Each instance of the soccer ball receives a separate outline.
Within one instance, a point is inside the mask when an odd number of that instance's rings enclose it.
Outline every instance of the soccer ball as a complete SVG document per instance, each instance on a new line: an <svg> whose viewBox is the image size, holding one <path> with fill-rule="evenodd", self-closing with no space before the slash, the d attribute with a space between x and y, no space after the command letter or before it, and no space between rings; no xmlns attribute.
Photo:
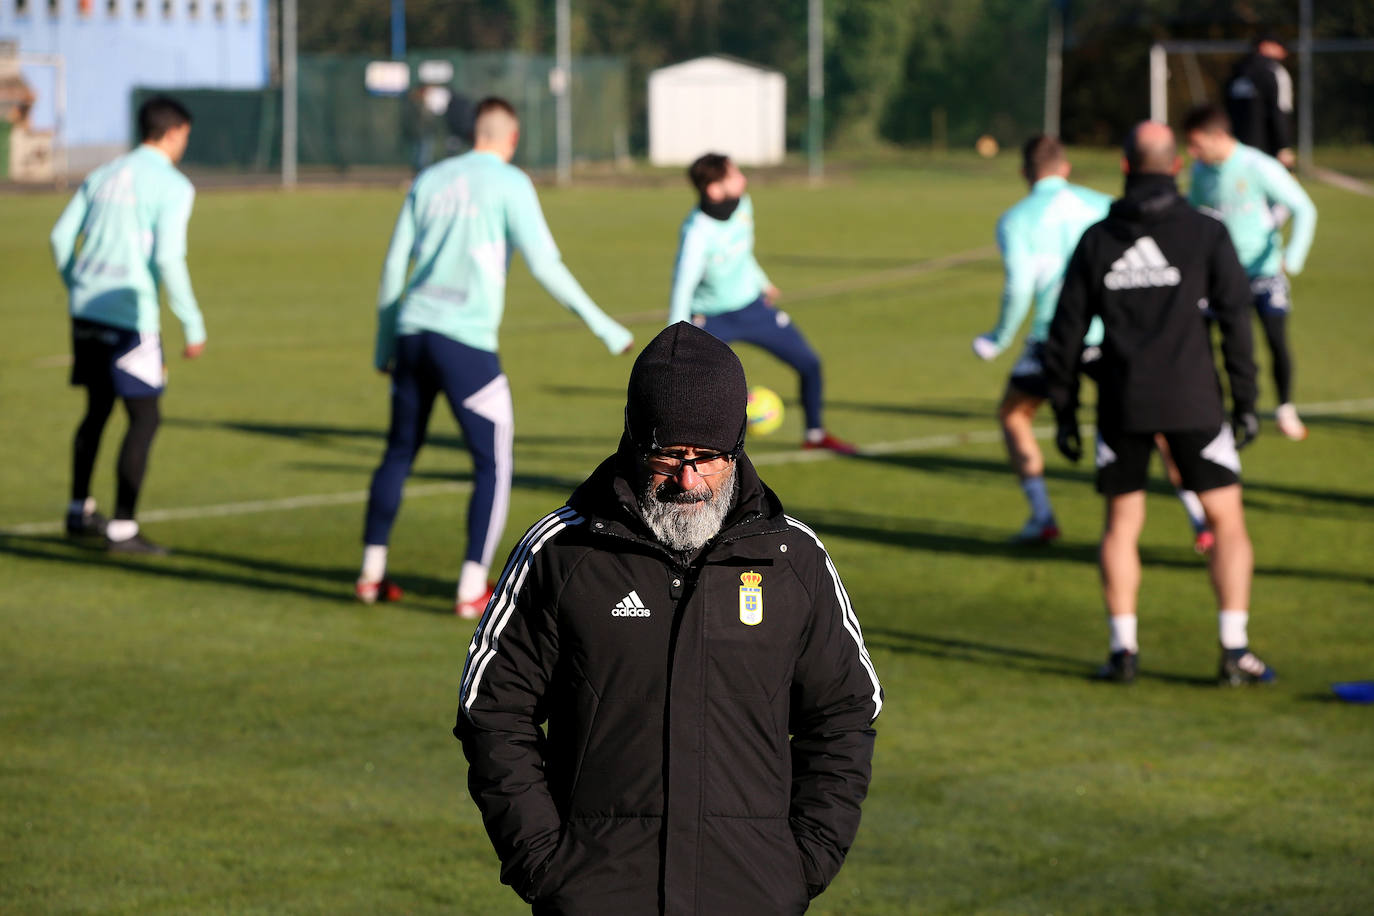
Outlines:
<svg viewBox="0 0 1374 916"><path fill-rule="evenodd" d="M781 426L784 412L782 402L778 395L770 389L762 386L754 386L749 389L746 411L749 432L768 436Z"/></svg>
<svg viewBox="0 0 1374 916"><path fill-rule="evenodd" d="M979 155L985 158L991 158L996 156L999 151L999 145L994 137L986 134L979 137L974 145Z"/></svg>

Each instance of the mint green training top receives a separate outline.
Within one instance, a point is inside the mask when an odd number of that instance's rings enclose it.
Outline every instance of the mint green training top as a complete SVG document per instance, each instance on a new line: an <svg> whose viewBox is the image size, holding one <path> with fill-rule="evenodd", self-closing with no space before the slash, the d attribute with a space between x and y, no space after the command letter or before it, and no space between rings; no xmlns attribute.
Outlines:
<svg viewBox="0 0 1374 916"><path fill-rule="evenodd" d="M1296 275L1303 269L1314 237L1317 211L1309 196L1280 162L1255 148L1237 142L1235 150L1225 161L1213 166L1198 161L1194 163L1188 198L1193 205L1216 211L1227 228L1240 260L1250 277L1273 277L1284 271ZM1272 209L1274 204L1284 205L1292 214L1291 238L1285 250L1279 223Z"/></svg>
<svg viewBox="0 0 1374 916"><path fill-rule="evenodd" d="M727 220L717 220L696 207L682 224L671 293L668 325L689 319L693 315L716 315L738 310L752 303L771 283L754 257L754 217L751 197L745 195Z"/></svg>
<svg viewBox="0 0 1374 916"><path fill-rule="evenodd" d="M1007 349L1034 302L1034 316L1027 337L1028 342L1045 342L1054 315L1068 262L1085 230L1105 218L1112 202L1111 196L1084 187L1071 184L1061 177L1051 176L1036 181L1028 195L1004 213L997 224L997 240L1004 262L1005 278L998 324L991 334L999 348ZM1089 346L1100 345L1104 333L1100 318L1093 318L1083 342Z"/></svg>
<svg viewBox="0 0 1374 916"><path fill-rule="evenodd" d="M170 307L182 323L186 344L199 344L206 339L204 321L193 293L185 261L187 225L194 201L194 187L164 153L146 144L96 169L86 178L52 229L50 240L54 261L69 292L69 309L72 317L146 333L160 332L159 286L166 288Z"/></svg>
<svg viewBox="0 0 1374 916"><path fill-rule="evenodd" d="M632 334L598 308L566 268L544 218L533 184L524 172L492 153L472 151L437 163L418 174L401 208L384 265L378 297L378 329L374 365L385 370L393 360L395 337L430 331L486 352L497 352L498 332L504 310L507 274L512 246L521 250L533 276L555 300L579 316L613 353L621 352L632 342Z"/></svg>

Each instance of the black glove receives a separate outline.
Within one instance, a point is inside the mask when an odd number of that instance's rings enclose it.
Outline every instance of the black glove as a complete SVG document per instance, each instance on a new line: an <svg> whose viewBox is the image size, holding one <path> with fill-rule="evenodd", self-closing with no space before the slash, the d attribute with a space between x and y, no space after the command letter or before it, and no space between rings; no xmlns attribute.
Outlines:
<svg viewBox="0 0 1374 916"><path fill-rule="evenodd" d="M1237 407L1232 413L1232 428L1237 450L1244 448L1258 436L1260 428L1258 417L1252 408L1245 408Z"/></svg>
<svg viewBox="0 0 1374 916"><path fill-rule="evenodd" d="M1057 428L1056 435L1056 445L1061 454L1071 462L1076 463L1082 458L1083 449L1076 414L1063 414L1056 417Z"/></svg>

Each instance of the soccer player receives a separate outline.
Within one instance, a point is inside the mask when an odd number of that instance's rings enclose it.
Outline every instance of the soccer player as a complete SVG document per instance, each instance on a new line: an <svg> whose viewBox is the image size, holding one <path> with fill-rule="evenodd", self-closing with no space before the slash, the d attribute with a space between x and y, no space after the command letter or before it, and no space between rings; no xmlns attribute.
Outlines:
<svg viewBox="0 0 1374 916"><path fill-rule="evenodd" d="M1030 518L1012 540L1018 543L1048 543L1061 536L1044 479L1044 461L1031 424L1047 393L1041 354L1062 284L1065 266L1085 228L1105 217L1112 200L1108 195L1067 182L1072 167L1058 138L1038 134L1027 140L1022 149L1022 174L1030 186L1030 194L1002 215L997 227L997 240L1003 256L1005 279L999 319L995 329L974 339L972 349L982 359L992 361L1009 346L1034 303L1034 316L1023 352L1012 369L998 412L1010 462L1018 475L1030 509ZM1212 539L1195 494L1179 487L1179 497L1188 512L1199 551L1206 552ZM1093 319L1083 342L1083 370L1092 377L1102 335L1101 321Z"/></svg>
<svg viewBox="0 0 1374 916"><path fill-rule="evenodd" d="M1291 76L1282 64L1287 55L1286 49L1276 38L1266 36L1257 41L1252 52L1237 62L1225 86L1226 112L1232 123L1235 137L1243 143L1274 157L1291 170L1296 164L1296 156L1292 148L1293 86Z"/></svg>
<svg viewBox="0 0 1374 916"><path fill-rule="evenodd" d="M727 156L710 152L698 158L688 169L689 180L699 194L698 206L691 211L682 225L670 299L668 325L689 320L726 343L738 341L754 344L791 366L798 374L806 427L803 449L825 449L848 455L858 452L855 446L830 434L822 424L822 371L820 359L787 313L774 306L780 294L755 259L753 204L746 192L748 179Z"/></svg>
<svg viewBox="0 0 1374 916"><path fill-rule="evenodd" d="M497 353L498 329L502 318L510 246L520 249L534 277L554 299L579 316L614 355L629 351L633 335L593 303L565 266L542 214L532 181L510 162L519 142L519 122L512 106L500 98L487 98L476 107L474 147L470 152L444 160L419 173L404 201L385 260L379 293L376 368L391 375L391 414L386 450L372 480L365 522L363 563L354 591L361 601L397 600L402 592L386 575L389 535L400 505L403 484L426 435L431 408L442 391L460 427L474 463L472 496L468 508L466 554L458 585L455 612L467 619L479 617L492 590L486 576L505 524L512 476L513 414L509 386Z"/></svg>
<svg viewBox="0 0 1374 916"><path fill-rule="evenodd" d="M186 267L186 231L194 199L194 186L175 166L185 152L191 128L191 114L173 98L155 97L142 104L137 116L141 142L136 149L96 169L86 179L56 222L50 237L53 257L69 296L74 358L70 383L87 388L87 409L74 437L71 499L64 526L69 537L103 536L110 552L164 556L169 551L144 537L134 516L159 418L159 400L166 385L166 373L160 336L159 290L165 288L171 309L183 325L185 359L199 358L205 347L206 331ZM102 434L117 399L122 400L130 422L118 457L115 517L107 521L98 511L88 489Z"/></svg>
<svg viewBox="0 0 1374 916"><path fill-rule="evenodd" d="M1125 146L1126 182L1124 196L1113 205L1107 219L1086 230L1067 267L1063 288L1044 348L1045 376L1057 423L1056 446L1073 462L1083 455L1077 420L1080 343L1092 319L1101 318L1104 329L1098 383L1096 461L1098 490L1105 497L1106 513L1100 556L1104 600L1109 614L1110 654L1099 675L1120 684L1134 679L1138 668L1137 605L1141 571L1138 542L1145 518L1145 483L1155 436L1163 433L1186 486L1198 493L1216 540L1208 564L1218 607L1221 683L1234 686L1274 681L1274 672L1249 649L1247 631L1254 555L1243 515L1238 449L1257 434L1248 282L1228 233L1217 221L1187 206L1173 180L1181 165L1172 131L1164 124L1148 121L1134 128ZM1227 424L1207 321L1198 305L1205 299L1221 332L1221 348L1233 402L1232 425Z"/></svg>
<svg viewBox="0 0 1374 916"><path fill-rule="evenodd" d="M1289 275L1298 275L1303 268L1315 233L1317 210L1306 193L1280 162L1257 149L1239 142L1231 133L1227 115L1217 106L1200 106L1185 116L1184 129L1189 151L1194 159L1189 202L1220 214L1250 280L1253 302L1268 343L1277 395L1276 424L1283 435L1296 442L1308 435L1292 401L1293 363L1287 338L1287 324L1291 306ZM1273 208L1280 204L1292 214L1290 237L1286 247Z"/></svg>

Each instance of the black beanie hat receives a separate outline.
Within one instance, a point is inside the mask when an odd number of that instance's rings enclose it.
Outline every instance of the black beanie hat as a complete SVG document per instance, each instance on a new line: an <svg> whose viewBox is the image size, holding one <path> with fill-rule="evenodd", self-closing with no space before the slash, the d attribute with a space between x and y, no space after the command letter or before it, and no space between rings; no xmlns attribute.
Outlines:
<svg viewBox="0 0 1374 916"><path fill-rule="evenodd" d="M742 445L746 422L747 386L743 366L731 348L714 336L685 321L671 325L649 342L634 363L628 385L625 428L634 444L644 450L673 446L689 446L723 452L734 452Z"/></svg>

